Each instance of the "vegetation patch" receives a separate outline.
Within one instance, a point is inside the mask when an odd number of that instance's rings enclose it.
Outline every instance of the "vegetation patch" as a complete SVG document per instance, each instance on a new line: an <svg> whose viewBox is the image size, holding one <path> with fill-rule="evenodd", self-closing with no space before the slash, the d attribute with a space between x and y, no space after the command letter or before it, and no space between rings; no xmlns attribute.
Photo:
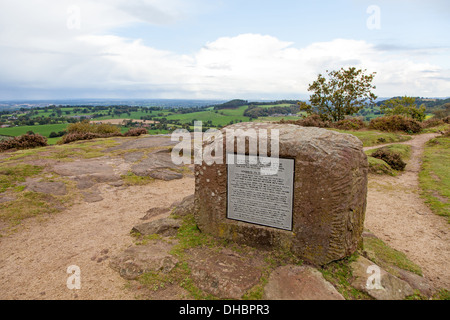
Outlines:
<svg viewBox="0 0 450 320"><path fill-rule="evenodd" d="M132 172L131 171L126 174L127 175L122 175L121 177L125 184L129 186L134 185L146 185L153 182L155 179L150 177L144 176L145 177L138 176Z"/></svg>
<svg viewBox="0 0 450 320"><path fill-rule="evenodd" d="M20 224L22 220L32 217L46 215L59 212L58 206L54 206L58 201L56 197L40 193L32 192L22 192L16 200L4 203L0 203L0 219L9 222L12 226Z"/></svg>
<svg viewBox="0 0 450 320"><path fill-rule="evenodd" d="M421 123L418 121L408 117L401 115L392 115L390 116L386 116L373 119L370 121L369 128L371 129L390 132L396 132L400 131L405 132L409 134L419 133L422 129Z"/></svg>
<svg viewBox="0 0 450 320"><path fill-rule="evenodd" d="M372 261L381 267L394 274L395 274L395 270L391 267L394 266L412 272L421 276L423 276L421 268L417 265L408 259L405 254L392 248L387 245L381 240L375 237L364 237L364 252L368 259Z"/></svg>
<svg viewBox="0 0 450 320"><path fill-rule="evenodd" d="M0 152L1 152L13 149L19 149L17 150L26 149L30 149L34 148L47 146L47 138L42 136L38 134L26 134L6 140L0 141Z"/></svg>
<svg viewBox="0 0 450 320"><path fill-rule="evenodd" d="M351 134L355 136L361 140L363 144L363 147L369 147L378 145L383 144L391 143L402 142L408 141L412 139L412 137L408 135L397 133L380 132L375 130L367 130L355 131L343 130L331 129L338 132Z"/></svg>
<svg viewBox="0 0 450 320"><path fill-rule="evenodd" d="M372 156L370 157L376 158L382 160L388 164L392 169L399 171L403 171L406 166L406 162L402 160L402 156L401 154L386 147L385 147L378 149L370 155Z"/></svg>
<svg viewBox="0 0 450 320"><path fill-rule="evenodd" d="M37 175L42 172L43 168L44 167L25 164L20 164L13 166L8 166L0 165L0 194L11 188L15 187L17 183L21 182L25 182L25 178Z"/></svg>
<svg viewBox="0 0 450 320"><path fill-rule="evenodd" d="M449 223L450 221L450 170L449 166L450 162L450 137L446 136L442 136L431 140L425 145L421 170L419 173L419 181L423 196L426 202L434 213L448 218Z"/></svg>
<svg viewBox="0 0 450 320"><path fill-rule="evenodd" d="M383 160L369 156L368 158L369 168L369 172L374 174L378 174L380 175L385 174L393 176L397 175L396 174L395 170L394 170Z"/></svg>
<svg viewBox="0 0 450 320"><path fill-rule="evenodd" d="M326 280L330 282L346 300L373 300L369 295L351 286L350 282L353 276L350 264L355 261L359 255L358 253L355 253L349 257L331 263L326 265L319 269Z"/></svg>

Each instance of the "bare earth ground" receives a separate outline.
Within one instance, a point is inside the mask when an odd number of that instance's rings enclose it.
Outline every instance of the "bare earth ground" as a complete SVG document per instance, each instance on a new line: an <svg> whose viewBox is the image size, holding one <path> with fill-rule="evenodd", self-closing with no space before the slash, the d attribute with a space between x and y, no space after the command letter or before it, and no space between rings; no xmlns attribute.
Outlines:
<svg viewBox="0 0 450 320"><path fill-rule="evenodd" d="M108 266L109 258L120 253L134 242L129 232L135 224L143 223L141 219L148 209L155 207L169 207L173 202L181 200L194 192L194 180L191 176L179 180L159 181L143 186L132 186L121 190L105 185L100 188L104 200L94 203L81 203L44 221L33 219L24 222L20 230L7 237L0 238L0 299L119 299L123 300L136 298L126 287L127 282ZM68 290L66 283L68 278L67 269L72 264L81 268L81 290Z"/></svg>
<svg viewBox="0 0 450 320"><path fill-rule="evenodd" d="M39 219L29 219L24 221L17 232L0 238L0 299L135 299L135 293L127 289L127 282L108 266L110 257L117 255L134 243L129 231L133 226L140 223L147 210L157 207L168 207L175 202L194 192L194 178L186 177L180 180L159 181L143 186L133 186L126 188L117 188L102 184L100 188L103 200L95 203L82 202L71 207L65 211L43 221ZM410 259L422 267L425 276L437 287L450 288L450 274L448 270L450 234L446 219L433 214L420 198L417 175L424 143L435 135L419 135L406 143L412 146L412 156L404 173L396 177L384 176L371 176L369 180L368 205L366 215L366 227L392 247L407 254ZM67 267L76 264L81 270L81 290L69 290L65 284L68 278Z"/></svg>
<svg viewBox="0 0 450 320"><path fill-rule="evenodd" d="M448 267L450 259L450 228L445 218L435 215L424 203L420 195L418 176L424 144L432 138L439 135L433 134L423 134L415 137L411 140L403 143L412 146L412 154L404 172L395 177L385 175L381 176L369 176L368 202L366 214L365 226L391 247L405 253L410 259L421 267L425 277L429 279L435 288L450 288L450 272Z"/></svg>

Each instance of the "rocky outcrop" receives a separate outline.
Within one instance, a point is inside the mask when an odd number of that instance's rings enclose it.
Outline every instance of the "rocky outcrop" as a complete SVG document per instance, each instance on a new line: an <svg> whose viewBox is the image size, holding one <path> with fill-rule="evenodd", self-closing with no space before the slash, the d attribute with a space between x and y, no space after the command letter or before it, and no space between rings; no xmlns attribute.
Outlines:
<svg viewBox="0 0 450 320"><path fill-rule="evenodd" d="M249 256L244 256L230 250L224 249L218 252L207 248L190 249L187 253L190 258L188 263L192 272L192 277L197 287L206 292L222 299L241 299L244 294L251 288L259 283L262 272L262 262L255 257Z"/></svg>
<svg viewBox="0 0 450 320"><path fill-rule="evenodd" d="M163 241L153 241L150 243L145 245L133 246L128 248L121 254L111 259L110 263L110 267L118 272L124 278L130 280L136 279L136 278L144 273L151 272L159 272L168 273L173 269L178 261L175 257L170 254L169 252L173 245Z"/></svg>
<svg viewBox="0 0 450 320"><path fill-rule="evenodd" d="M408 283L396 277L382 269L369 260L361 256L349 266L352 268L353 279L351 285L357 289L367 293L372 297L378 300L402 300L409 296L414 294L414 291ZM379 276L379 281L375 278Z"/></svg>
<svg viewBox="0 0 450 320"><path fill-rule="evenodd" d="M163 236L173 236L177 234L177 232L181 225L181 221L170 218L164 218L153 221L141 224L133 227L132 232L138 233L141 235L148 235L157 234Z"/></svg>
<svg viewBox="0 0 450 320"><path fill-rule="evenodd" d="M279 267L272 272L270 276L267 284L264 289L264 299L271 300L344 300L343 296L328 282L324 279L322 275L318 270L308 266L302 266L289 265L285 266Z"/></svg>

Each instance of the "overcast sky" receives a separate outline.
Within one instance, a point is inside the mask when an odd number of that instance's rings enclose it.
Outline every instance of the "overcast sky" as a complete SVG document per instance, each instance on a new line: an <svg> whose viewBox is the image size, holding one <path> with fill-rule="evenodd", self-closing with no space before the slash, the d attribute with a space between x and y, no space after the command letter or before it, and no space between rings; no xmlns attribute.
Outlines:
<svg viewBox="0 0 450 320"><path fill-rule="evenodd" d="M319 73L351 66L375 72L376 94L380 97L404 95L431 97L450 97L450 1L442 0L237 0L0 0L0 99L132 98L257 99L308 98L308 84L314 81Z"/></svg>

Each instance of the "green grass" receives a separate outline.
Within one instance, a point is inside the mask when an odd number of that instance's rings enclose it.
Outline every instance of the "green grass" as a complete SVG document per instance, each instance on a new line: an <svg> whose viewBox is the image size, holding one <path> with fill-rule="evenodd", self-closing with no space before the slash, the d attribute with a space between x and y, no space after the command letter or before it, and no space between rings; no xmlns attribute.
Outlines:
<svg viewBox="0 0 450 320"><path fill-rule="evenodd" d="M398 171L392 169L390 165L384 161L380 159L370 156L380 148L364 151L368 155L369 169L369 173L380 174L387 174L393 176L397 175ZM405 162L409 160L411 156L411 146L403 144L393 144L383 147L383 148L387 149L392 152L400 154L401 159Z"/></svg>
<svg viewBox="0 0 450 320"><path fill-rule="evenodd" d="M125 184L129 186L132 185L146 185L151 183L156 179L154 179L150 177L144 177L138 176L131 172L131 171L126 174L127 175L122 175L121 177Z"/></svg>
<svg viewBox="0 0 450 320"><path fill-rule="evenodd" d="M409 271L421 276L423 275L421 268L417 265L408 259L405 254L392 248L388 246L381 240L377 238L373 237L364 237L364 251L366 252L368 259L369 259L381 267L386 269L387 271L391 272L395 275L395 270L390 266L395 266L401 269Z"/></svg>
<svg viewBox="0 0 450 320"><path fill-rule="evenodd" d="M352 277L352 271L350 265L353 262L360 256L356 253L351 256L338 261L333 262L324 266L320 269L318 269L322 274L326 280L330 282L346 300L373 300L370 296L363 292L358 290L351 286L350 281Z"/></svg>
<svg viewBox="0 0 450 320"><path fill-rule="evenodd" d="M422 162L422 167L419 173L419 181L423 196L426 202L435 214L446 217L450 224L450 137L445 137L443 136L430 140L425 146Z"/></svg>
<svg viewBox="0 0 450 320"><path fill-rule="evenodd" d="M407 141L412 139L412 137L408 135L396 133L388 133L372 130L350 131L346 130L330 129L338 132L351 134L355 136L360 139L363 143L364 147L376 146L377 145L390 143L401 142Z"/></svg>
<svg viewBox="0 0 450 320"><path fill-rule="evenodd" d="M370 173L379 174L381 175L384 174L395 176L396 174L395 170L394 170L384 161L380 159L369 156L368 155L369 171Z"/></svg>
<svg viewBox="0 0 450 320"><path fill-rule="evenodd" d="M49 125L23 126L4 128L0 128L0 135L19 136L25 134L29 131L33 131L34 133L39 134L48 138L51 132L58 132L63 131L67 128L68 124L51 124ZM61 138L52 138L47 140L49 144L54 144Z"/></svg>

